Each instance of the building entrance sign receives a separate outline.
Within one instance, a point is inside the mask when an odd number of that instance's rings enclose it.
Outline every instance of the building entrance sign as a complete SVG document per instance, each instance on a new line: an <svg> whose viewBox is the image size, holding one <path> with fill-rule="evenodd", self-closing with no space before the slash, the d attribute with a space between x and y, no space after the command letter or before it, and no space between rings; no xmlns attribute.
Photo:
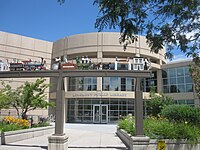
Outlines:
<svg viewBox="0 0 200 150"><path fill-rule="evenodd" d="M108 123L108 105L93 105L93 123L103 123L101 124L105 123Z"/></svg>

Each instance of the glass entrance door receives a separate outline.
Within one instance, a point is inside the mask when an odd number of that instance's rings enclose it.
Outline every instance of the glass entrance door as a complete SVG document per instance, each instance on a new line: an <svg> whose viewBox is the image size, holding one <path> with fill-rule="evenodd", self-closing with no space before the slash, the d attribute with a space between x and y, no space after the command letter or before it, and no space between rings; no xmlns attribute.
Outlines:
<svg viewBox="0 0 200 150"><path fill-rule="evenodd" d="M108 123L108 105L93 105L93 123Z"/></svg>

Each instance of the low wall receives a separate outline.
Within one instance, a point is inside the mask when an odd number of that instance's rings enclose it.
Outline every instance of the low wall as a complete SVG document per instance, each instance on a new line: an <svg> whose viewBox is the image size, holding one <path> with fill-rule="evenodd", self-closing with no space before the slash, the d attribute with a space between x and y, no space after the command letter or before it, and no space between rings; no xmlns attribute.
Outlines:
<svg viewBox="0 0 200 150"><path fill-rule="evenodd" d="M142 139L144 138L143 137L142 136L140 140L138 137L139 140L136 143L135 141L135 137L131 136L131 135L126 133L125 131L121 129L117 129L117 134L118 136L127 147L131 150L135 149L140 150L157 150L158 148L158 141L160 140L150 139L147 143L146 139L145 139L145 143ZM171 140L168 139L164 140L166 144L166 148L162 150L199 150L200 148L200 144L189 144L187 141L183 140ZM134 144L135 143L137 144Z"/></svg>
<svg viewBox="0 0 200 150"><path fill-rule="evenodd" d="M6 132L2 132L0 136L0 145L6 144L14 142L23 140L36 137L44 135L53 133L54 132L54 128L56 127L53 126L50 126L46 127L42 127L27 129L12 131Z"/></svg>

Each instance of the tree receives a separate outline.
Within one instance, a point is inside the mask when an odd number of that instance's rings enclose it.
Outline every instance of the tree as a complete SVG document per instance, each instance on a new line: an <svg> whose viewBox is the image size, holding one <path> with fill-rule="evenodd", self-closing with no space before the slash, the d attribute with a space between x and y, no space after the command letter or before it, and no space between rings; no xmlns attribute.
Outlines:
<svg viewBox="0 0 200 150"><path fill-rule="evenodd" d="M151 50L157 53L165 46L168 50L166 54L167 58L172 58L173 54L172 50L175 48L178 48L188 56L190 56L194 58L199 57L200 41L200 0L94 0L93 4L98 6L99 10L99 16L96 20L95 26L100 32L105 28L119 28L121 33L120 42L125 42L126 44L136 42L138 34L146 35L147 42L151 48ZM58 0L59 4L63 4L66 0Z"/></svg>
<svg viewBox="0 0 200 150"><path fill-rule="evenodd" d="M200 59L198 60L193 61L196 62L190 66L190 73L193 80L195 86L195 90L199 99L200 99Z"/></svg>
<svg viewBox="0 0 200 150"><path fill-rule="evenodd" d="M27 119L27 112L34 110L38 108L46 108L49 106L54 106L54 104L52 103L50 103L45 100L46 98L45 91L49 86L49 84L45 84L45 79L41 78L42 79L37 79L34 83L30 83L27 81L21 86L16 89L12 89L10 85L8 84L6 85L3 81L2 85L4 86L4 94L9 98L7 102L9 106L15 108L17 112L17 115L20 116L20 113L23 119Z"/></svg>
<svg viewBox="0 0 200 150"><path fill-rule="evenodd" d="M157 117L157 115L161 113L161 111L165 106L170 105L174 103L174 100L170 97L166 96L162 94L163 95L156 95L154 91L150 91L150 100L146 102L147 115L151 115Z"/></svg>
<svg viewBox="0 0 200 150"><path fill-rule="evenodd" d="M8 97L4 94L4 90L1 90L0 93L0 111L1 109L5 109L9 108L8 99Z"/></svg>

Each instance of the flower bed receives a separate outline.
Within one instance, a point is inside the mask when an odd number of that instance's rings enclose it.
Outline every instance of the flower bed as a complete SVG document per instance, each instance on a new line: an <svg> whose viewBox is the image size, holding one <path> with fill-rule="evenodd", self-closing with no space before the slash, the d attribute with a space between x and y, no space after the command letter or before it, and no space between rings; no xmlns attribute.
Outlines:
<svg viewBox="0 0 200 150"><path fill-rule="evenodd" d="M7 116L3 118L1 123L0 124L0 133L1 131L0 140L0 145L18 141L43 135L53 133L54 127L55 126L46 126L49 124L45 122L41 123L31 126L31 125L28 120L17 118L15 118L11 116Z"/></svg>
<svg viewBox="0 0 200 150"><path fill-rule="evenodd" d="M184 149L190 150L192 149L197 150L195 149L200 149L199 145L200 135L200 128L197 126L190 124L186 122L172 122L165 118L159 117L149 117L145 119L144 120L144 132L145 136L155 140L149 140L148 142L148 138L143 137L139 138L138 139L134 137L135 133L135 124L134 120L135 119L130 116L125 118L118 123L119 128L117 131L118 135L127 146L128 147L133 149L134 145L135 144L142 141L143 146L144 146L149 149L147 150L155 149L157 148L158 140L162 140L166 141L167 149L177 149L175 150Z"/></svg>
<svg viewBox="0 0 200 150"><path fill-rule="evenodd" d="M118 136L129 149L132 150L136 149L139 150L157 150L158 148L158 142L160 141L164 141L166 144L166 150L199 150L200 148L200 144L191 144L184 140L175 140L167 139L163 140L151 139L147 137L140 137L137 139L136 140L134 136L132 136L125 131L125 130L117 128L117 134Z"/></svg>

